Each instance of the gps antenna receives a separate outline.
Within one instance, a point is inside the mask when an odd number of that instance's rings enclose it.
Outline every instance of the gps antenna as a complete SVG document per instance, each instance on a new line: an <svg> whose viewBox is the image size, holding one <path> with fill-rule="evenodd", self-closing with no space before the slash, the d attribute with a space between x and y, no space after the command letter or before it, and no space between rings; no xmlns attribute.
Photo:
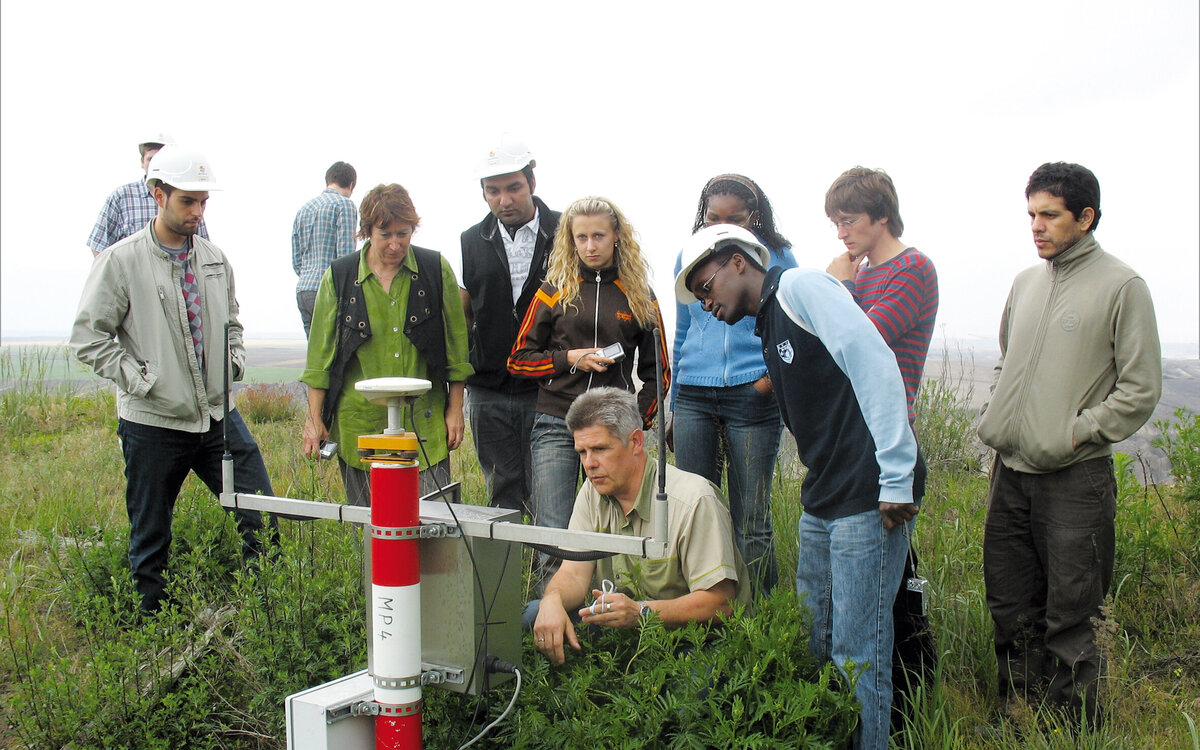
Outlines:
<svg viewBox="0 0 1200 750"><path fill-rule="evenodd" d="M665 543L667 538L668 518L668 507L666 489L666 462L665 407L663 389L663 368L664 364L662 360L663 342L661 327L656 326L654 330L655 335L656 393L658 404L658 490L652 512L654 541Z"/></svg>
<svg viewBox="0 0 1200 750"><path fill-rule="evenodd" d="M230 448L228 429L231 389L230 323L228 321L224 324L223 383L223 401L222 438L224 451L222 457L222 493L230 494L234 492L233 460Z"/></svg>

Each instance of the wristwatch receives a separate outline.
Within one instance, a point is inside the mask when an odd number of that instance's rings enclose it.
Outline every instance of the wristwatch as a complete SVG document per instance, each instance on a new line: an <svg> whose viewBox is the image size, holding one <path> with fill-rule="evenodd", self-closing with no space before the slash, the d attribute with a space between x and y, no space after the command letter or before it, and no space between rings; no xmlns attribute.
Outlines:
<svg viewBox="0 0 1200 750"><path fill-rule="evenodd" d="M639 615L641 620L644 621L651 615L652 611L647 602L641 602Z"/></svg>

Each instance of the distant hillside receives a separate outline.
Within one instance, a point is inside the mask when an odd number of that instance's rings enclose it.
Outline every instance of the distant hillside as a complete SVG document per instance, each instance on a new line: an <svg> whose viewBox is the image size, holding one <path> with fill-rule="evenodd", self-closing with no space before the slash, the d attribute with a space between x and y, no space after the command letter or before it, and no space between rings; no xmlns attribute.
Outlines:
<svg viewBox="0 0 1200 750"><path fill-rule="evenodd" d="M1117 451L1141 457L1148 471L1150 481L1158 482L1169 481L1169 466L1161 452L1151 446L1151 440L1159 434L1153 423L1158 420L1171 420L1177 408L1184 407L1200 414L1200 359L1190 358L1163 358L1163 396L1151 419L1140 431L1115 447ZM950 348L935 347L930 353L925 379L948 379L977 411L987 400L998 351L951 343ZM18 386L19 359L31 352L42 352L41 376L48 381L96 381L95 377L67 356L65 346L61 341L8 341L0 349L6 367L0 367L0 390ZM297 340L252 340L247 342L248 382L295 382L303 370L306 350L305 342ZM1187 346L1174 345L1167 350L1173 353L1185 353Z"/></svg>
<svg viewBox="0 0 1200 750"><path fill-rule="evenodd" d="M1169 481L1170 467L1162 453L1152 446L1151 441L1160 434L1153 424L1159 420L1172 421L1176 408L1183 407L1195 412L1200 412L1200 359L1163 358L1163 395L1149 422L1130 438L1115 445L1114 450L1134 456L1139 456L1149 475L1141 477L1143 481L1160 482ZM986 403L993 375L993 369L999 355L998 351L942 351L931 351L925 377L936 379L946 377L958 385L961 394L966 389L970 395L970 405L977 410Z"/></svg>

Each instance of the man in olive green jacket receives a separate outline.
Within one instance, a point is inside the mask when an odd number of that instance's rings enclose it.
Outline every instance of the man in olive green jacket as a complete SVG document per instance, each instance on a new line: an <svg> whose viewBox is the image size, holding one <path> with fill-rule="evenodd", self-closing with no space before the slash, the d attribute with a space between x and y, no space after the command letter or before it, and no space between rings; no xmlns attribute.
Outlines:
<svg viewBox="0 0 1200 750"><path fill-rule="evenodd" d="M155 611L167 595L165 590L174 502L189 471L194 471L215 494L220 492L223 433L227 427L237 492L274 494L258 447L235 408L229 411L228 425L224 425L224 328L228 323L232 379L241 379L245 357L231 267L221 250L197 234L209 191L218 189L206 158L178 145L163 146L150 163L147 182L158 206L158 216L144 228L96 257L83 291L71 337L71 346L78 359L117 386L118 430L126 468L126 503L131 525L129 547L130 566L143 611ZM236 510L235 515L245 558L255 557L263 551L256 533L264 527L258 511Z"/></svg>
<svg viewBox="0 0 1200 750"><path fill-rule="evenodd" d="M1095 619L1111 582L1114 560L1115 481L1110 446L1137 431L1149 418L1161 395L1161 355L1154 311L1147 285L1130 267L1103 251L1093 234L1100 218L1098 182L1090 170L1075 164L1043 164L1031 176L1026 191L1035 245L1044 263L1023 271L1015 280L1003 314L1000 331L1001 358L996 367L992 396L978 427L979 437L998 453L993 468L984 542L984 569L988 605L994 620L1000 694L1005 702L1016 695L1033 702L1044 700L1066 711L1073 720L1093 723L1099 718L1098 679L1104 668L1095 641Z"/></svg>

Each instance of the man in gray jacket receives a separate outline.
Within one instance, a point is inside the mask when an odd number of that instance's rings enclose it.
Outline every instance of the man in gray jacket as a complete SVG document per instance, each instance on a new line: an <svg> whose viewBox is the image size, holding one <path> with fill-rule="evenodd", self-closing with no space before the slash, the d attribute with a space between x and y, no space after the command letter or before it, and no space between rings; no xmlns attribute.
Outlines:
<svg viewBox="0 0 1200 750"><path fill-rule="evenodd" d="M218 190L206 158L188 149L168 144L150 162L146 182L158 206L157 216L142 229L98 256L86 281L70 340L77 359L117 385L118 427L127 476L126 504L130 522L129 561L144 613L156 610L164 599L174 502L190 469L215 493L220 493L223 428L227 426L237 492L273 494L259 449L237 411L231 409L224 427L223 348L225 325L229 326L232 379L241 379L245 358L231 267L221 250L197 234L210 190ZM256 557L264 551L257 533L264 527L259 512L238 509L235 513L245 559Z"/></svg>
<svg viewBox="0 0 1200 750"><path fill-rule="evenodd" d="M1001 359L996 367L992 396L977 430L984 443L996 450L984 539L984 567L987 602L994 621L1000 696L1005 701L1018 696L1035 703L1043 700L1066 711L1071 719L1094 724L1099 719L1098 678L1103 671L1102 657L1095 644L1095 620L1111 583L1114 561L1115 480L1110 445L1126 438L1146 423L1161 395L1161 356L1154 310L1146 283L1130 267L1103 251L1093 234L1100 219L1099 184L1091 171L1077 164L1047 163L1032 173L1026 191L1034 242L1043 263L1022 272L1014 282L1002 318L1000 332Z"/></svg>

